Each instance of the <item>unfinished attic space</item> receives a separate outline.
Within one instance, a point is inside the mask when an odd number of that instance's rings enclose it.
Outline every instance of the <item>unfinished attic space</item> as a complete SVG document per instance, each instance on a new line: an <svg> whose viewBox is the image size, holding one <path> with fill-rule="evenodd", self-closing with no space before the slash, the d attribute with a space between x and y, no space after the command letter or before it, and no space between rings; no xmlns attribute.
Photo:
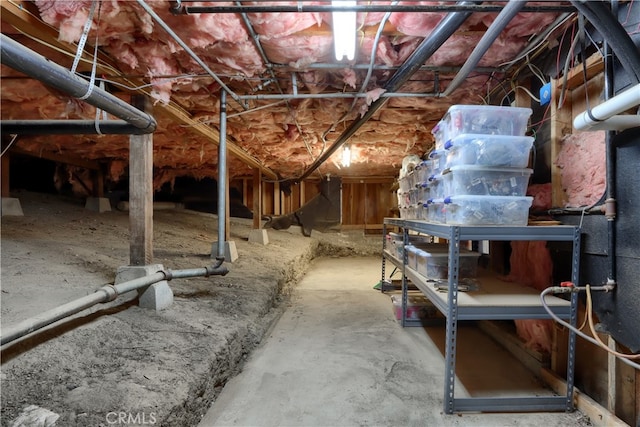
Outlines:
<svg viewBox="0 0 640 427"><path fill-rule="evenodd" d="M1 278L0 378L2 390L1 427L146 425L173 426L640 426L640 1L491 1L335 0L331 1L1 0Z"/></svg>

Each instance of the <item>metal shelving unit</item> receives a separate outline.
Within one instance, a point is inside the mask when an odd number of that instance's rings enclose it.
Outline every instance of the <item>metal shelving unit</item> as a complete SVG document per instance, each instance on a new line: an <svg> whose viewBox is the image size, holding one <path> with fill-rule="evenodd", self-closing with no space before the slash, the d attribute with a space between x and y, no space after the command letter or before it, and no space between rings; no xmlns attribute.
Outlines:
<svg viewBox="0 0 640 427"><path fill-rule="evenodd" d="M514 241L538 240L549 241L573 241L571 282L579 284L580 229L574 226L459 226L431 223L426 221L385 218L383 228L382 279L385 280L385 265L388 260L402 270L402 326L409 326L405 317L407 301L407 278L439 309L446 319L444 411L448 413L467 411L496 411L501 412L573 410L573 391L576 336L574 332L569 333L567 369L567 394L563 396L485 397L456 398L454 393L456 358L457 322L461 320L514 319L546 319L551 318L542 306L538 292L532 288L485 278L481 278L481 290L467 293L458 291L460 242L469 240ZM448 292L444 293L436 291L426 278L407 266L406 250L402 261L397 258L386 249L387 225L403 229L403 243L408 245L408 231L414 231L428 235L447 239L449 243L449 259ZM572 293L569 301L551 296L544 300L555 314L575 325L577 313L577 293Z"/></svg>

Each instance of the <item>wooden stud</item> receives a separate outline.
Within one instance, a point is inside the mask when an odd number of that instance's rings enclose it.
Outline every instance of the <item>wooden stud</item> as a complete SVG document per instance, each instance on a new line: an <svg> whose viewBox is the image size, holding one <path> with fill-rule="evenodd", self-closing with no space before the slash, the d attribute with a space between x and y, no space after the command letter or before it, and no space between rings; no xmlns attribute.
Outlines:
<svg viewBox="0 0 640 427"><path fill-rule="evenodd" d="M561 179L562 175L561 170L556 164L556 160L560 152L562 140L565 136L572 133L572 118L571 97L571 93L565 93L564 98L563 105L558 106L560 95L562 88L562 80L552 80L551 84L552 90L552 95L550 103L551 130L551 161L552 205L555 207L560 207L564 205L564 194Z"/></svg>
<svg viewBox="0 0 640 427"><path fill-rule="evenodd" d="M261 220L262 216L262 176L261 169L254 169L253 182L253 229L262 229L262 224Z"/></svg>
<svg viewBox="0 0 640 427"><path fill-rule="evenodd" d="M248 179L246 178L242 178L242 199L243 205L248 206Z"/></svg>
<svg viewBox="0 0 640 427"><path fill-rule="evenodd" d="M101 168L91 172L92 182L93 186L92 191L92 196L95 197L100 198L104 197L104 173Z"/></svg>

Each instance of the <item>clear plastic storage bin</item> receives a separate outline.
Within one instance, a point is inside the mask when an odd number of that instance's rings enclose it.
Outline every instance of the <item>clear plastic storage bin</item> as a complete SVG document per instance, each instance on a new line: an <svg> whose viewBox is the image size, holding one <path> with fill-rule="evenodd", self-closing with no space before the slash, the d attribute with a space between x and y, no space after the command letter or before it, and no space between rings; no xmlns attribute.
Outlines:
<svg viewBox="0 0 640 427"><path fill-rule="evenodd" d="M427 201L437 199L443 199L445 196L445 190L443 177L441 174L431 175L428 180L430 197Z"/></svg>
<svg viewBox="0 0 640 427"><path fill-rule="evenodd" d="M496 167L503 167L526 168L528 164L530 152L534 141L534 137L523 136L488 135L476 134L461 134L445 143L446 159L446 167L462 165L474 165Z"/></svg>
<svg viewBox="0 0 640 427"><path fill-rule="evenodd" d="M409 295L407 301L407 307L406 320L417 320L434 318L439 315L438 309L423 295ZM396 319L399 320L402 318L402 295L392 295L391 298Z"/></svg>
<svg viewBox="0 0 640 427"><path fill-rule="evenodd" d="M418 250L417 255L417 272L429 279L448 279L448 250L446 246L444 251L437 250L431 251ZM461 250L459 256L459 278L475 278L477 274L478 261L480 254L476 252Z"/></svg>
<svg viewBox="0 0 640 427"><path fill-rule="evenodd" d="M442 149L437 150L432 150L428 156L432 163L431 175L439 173L446 168L447 155L446 150Z"/></svg>
<svg viewBox="0 0 640 427"><path fill-rule="evenodd" d="M459 166L454 166L444 172L442 176L444 183L444 193L448 196L470 195L501 196L525 196L532 169L504 168L496 168L472 165L463 165Z"/></svg>
<svg viewBox="0 0 640 427"><path fill-rule="evenodd" d="M427 220L434 223L446 223L445 208L445 204L441 201L436 201L430 200L427 205L428 212L427 213Z"/></svg>
<svg viewBox="0 0 640 427"><path fill-rule="evenodd" d="M444 145L446 141L446 136L445 132L446 126L444 121L440 120L432 129L431 133L433 134L435 141L435 146L436 150L440 150L444 148Z"/></svg>
<svg viewBox="0 0 640 427"><path fill-rule="evenodd" d="M433 160L424 160L419 164L417 165L414 171L416 175L415 179L417 183L423 182L432 174L433 164Z"/></svg>
<svg viewBox="0 0 640 427"><path fill-rule="evenodd" d="M461 134L475 134L508 135L521 136L525 134L529 118L533 111L529 108L513 107L482 105L453 105L449 109L443 119L443 128L445 142L450 140Z"/></svg>
<svg viewBox="0 0 640 427"><path fill-rule="evenodd" d="M528 215L529 210L534 197L497 196L479 196L464 195L449 197L444 200L446 206L445 211L446 223L453 225L498 225L521 226L527 225Z"/></svg>

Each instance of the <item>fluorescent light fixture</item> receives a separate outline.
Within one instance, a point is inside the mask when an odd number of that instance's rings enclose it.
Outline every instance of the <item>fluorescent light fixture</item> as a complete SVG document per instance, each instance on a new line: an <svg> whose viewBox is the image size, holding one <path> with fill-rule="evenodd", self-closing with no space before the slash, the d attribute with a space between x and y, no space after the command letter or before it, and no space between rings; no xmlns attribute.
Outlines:
<svg viewBox="0 0 640 427"><path fill-rule="evenodd" d="M345 55L348 60L353 60L355 56L356 38L356 11L332 11L333 25L333 31L334 45L336 60L341 61ZM337 9L341 8L356 6L356 0L332 0L332 7Z"/></svg>
<svg viewBox="0 0 640 427"><path fill-rule="evenodd" d="M341 163L343 167L349 167L351 163L351 152L350 147L349 145L345 145L343 149L342 156L342 161Z"/></svg>

